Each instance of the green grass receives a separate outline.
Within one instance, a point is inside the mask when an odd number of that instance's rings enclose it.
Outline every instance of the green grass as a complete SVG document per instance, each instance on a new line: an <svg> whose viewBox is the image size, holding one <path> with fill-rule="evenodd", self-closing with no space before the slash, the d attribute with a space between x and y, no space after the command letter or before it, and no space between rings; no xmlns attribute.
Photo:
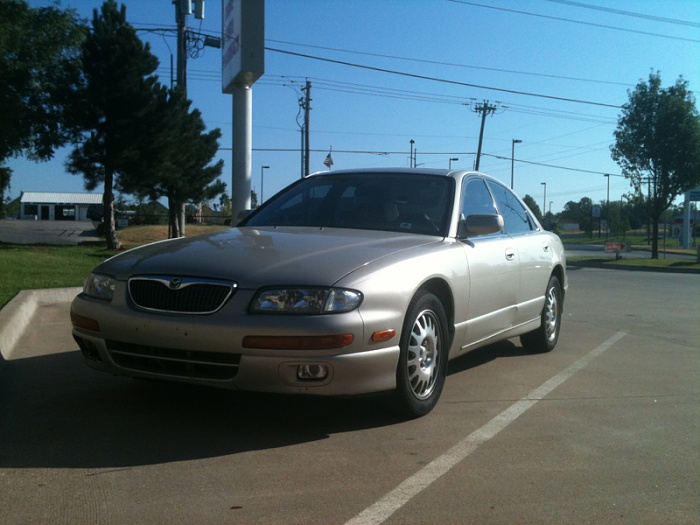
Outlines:
<svg viewBox="0 0 700 525"><path fill-rule="evenodd" d="M610 254L607 258L598 256L592 257L573 256L566 259L568 263L586 262L599 264L605 267L617 267L629 266L653 268L688 268L700 270L700 263L692 260L635 258L627 257L623 253L621 259L615 260L614 254Z"/></svg>
<svg viewBox="0 0 700 525"><path fill-rule="evenodd" d="M96 265L114 254L101 246L76 246L20 245L0 243L0 299L0 308L8 302L21 290L82 286L86 277Z"/></svg>
<svg viewBox="0 0 700 525"><path fill-rule="evenodd" d="M85 279L94 267L116 253L106 250L105 244L97 245L62 246L56 245L30 245L8 244L0 242L0 309L20 291L25 290L82 286ZM118 237L124 248L128 249L159 240L168 239L168 226L134 226L118 231ZM188 237L225 228L221 226L187 225L186 232Z"/></svg>
<svg viewBox="0 0 700 525"><path fill-rule="evenodd" d="M602 245L606 242L628 242L636 249L646 250L651 251L651 245L645 234L638 232L629 234L624 237L620 236L611 236L606 240L604 233L599 238L596 231L592 237L584 233L560 233L559 235L563 243L570 245ZM658 246L660 252L664 250L670 253L686 254L691 255L696 254L696 249L684 249L679 246L679 240L675 238L667 237L665 244L663 238L659 239Z"/></svg>

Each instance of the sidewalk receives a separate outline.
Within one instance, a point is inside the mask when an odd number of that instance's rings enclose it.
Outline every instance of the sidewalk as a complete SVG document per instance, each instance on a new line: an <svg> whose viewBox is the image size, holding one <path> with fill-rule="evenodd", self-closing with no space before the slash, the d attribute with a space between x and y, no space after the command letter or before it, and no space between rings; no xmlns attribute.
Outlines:
<svg viewBox="0 0 700 525"><path fill-rule="evenodd" d="M0 368L4 361L11 360L16 349L22 344L33 345L32 341L39 342L53 341L59 338L70 337L69 305L73 298L83 290L79 287L67 288L21 291L8 303L0 311ZM29 348L23 355L39 355L47 352L51 353L51 349L42 349L38 343L36 348ZM67 332L63 333L67 327Z"/></svg>

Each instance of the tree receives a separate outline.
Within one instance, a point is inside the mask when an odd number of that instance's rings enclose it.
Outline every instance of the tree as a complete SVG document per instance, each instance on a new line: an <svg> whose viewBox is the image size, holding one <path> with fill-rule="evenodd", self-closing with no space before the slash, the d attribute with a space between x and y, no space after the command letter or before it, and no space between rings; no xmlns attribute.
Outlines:
<svg viewBox="0 0 700 525"><path fill-rule="evenodd" d="M610 201L609 203L605 201L601 201L601 205L609 233L612 235L625 237L626 233L630 228L630 222L625 207L621 201Z"/></svg>
<svg viewBox="0 0 700 525"><path fill-rule="evenodd" d="M102 6L100 12L94 10L92 29L82 48L83 71L86 85L79 93L74 111L75 116L86 135L84 142L74 149L67 162L68 172L84 175L86 189L93 189L100 183L104 183L104 219L107 248L111 250L121 249L117 238L114 217L114 189L117 178L140 170L146 152L144 145L153 138L147 134L152 128L148 120L154 100L157 79L153 74L158 66L158 59L151 53L149 45L141 42L132 26L126 22L126 6L118 8L114 0L107 0Z"/></svg>
<svg viewBox="0 0 700 525"><path fill-rule="evenodd" d="M170 211L170 237L180 237L185 235L185 207L188 202L198 203L215 198L225 191L226 184L217 179L223 170L223 160L210 164L219 149L218 139L222 136L218 128L205 132L206 127L198 109L190 110L191 103L179 89L171 90L161 87L158 96L158 103L152 107L153 116L147 120L161 131L153 131L154 138L147 144L148 154L139 171L133 170L121 179L120 186L124 191L157 200L166 197Z"/></svg>
<svg viewBox="0 0 700 525"><path fill-rule="evenodd" d="M76 130L68 119L67 109L71 94L80 84L80 47L87 33L87 27L77 16L74 10L63 10L53 7L31 9L24 0L4 0L2 4L0 23L0 215L3 215L4 192L9 188L12 171L4 165L9 158L24 154L34 161L50 160L56 148L75 138Z"/></svg>
<svg viewBox="0 0 700 525"><path fill-rule="evenodd" d="M575 221L579 224L579 228L588 234L592 235L593 226L592 219L592 200L587 197L582 197L578 203L574 201L570 201L566 203L562 212L561 216L571 220Z"/></svg>
<svg viewBox="0 0 700 525"><path fill-rule="evenodd" d="M670 88L662 88L660 74L651 73L647 82L640 82L630 94L629 102L623 106L615 134L615 143L611 148L611 156L621 167L624 175L628 178L637 196L642 197L646 191L645 205L651 219L652 233L652 258L658 258L658 224L665 211L679 195L700 183L700 119L693 95L688 88L688 83L681 77Z"/></svg>
<svg viewBox="0 0 700 525"><path fill-rule="evenodd" d="M527 193L522 200L528 207L539 221L541 221L543 217L541 211L534 198L533 198Z"/></svg>

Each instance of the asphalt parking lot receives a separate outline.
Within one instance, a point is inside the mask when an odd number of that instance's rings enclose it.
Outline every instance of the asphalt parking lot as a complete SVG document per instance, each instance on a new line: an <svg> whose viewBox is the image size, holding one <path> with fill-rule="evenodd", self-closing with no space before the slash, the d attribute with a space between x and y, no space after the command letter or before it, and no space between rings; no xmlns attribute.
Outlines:
<svg viewBox="0 0 700 525"><path fill-rule="evenodd" d="M700 427L699 276L586 269L570 269L571 283L560 344L552 354L526 355L516 339L481 349L452 362L445 392L434 413L414 421L399 421L376 399L315 399L248 394L131 380L94 372L83 364L70 335L67 301L37 303L28 328L0 365L0 523L288 523L311 524L574 523L697 524L700 498L698 440Z"/></svg>
<svg viewBox="0 0 700 525"><path fill-rule="evenodd" d="M44 221L10 220L0 220L0 242L16 244L42 244L73 245L85 242L101 241L91 221Z"/></svg>

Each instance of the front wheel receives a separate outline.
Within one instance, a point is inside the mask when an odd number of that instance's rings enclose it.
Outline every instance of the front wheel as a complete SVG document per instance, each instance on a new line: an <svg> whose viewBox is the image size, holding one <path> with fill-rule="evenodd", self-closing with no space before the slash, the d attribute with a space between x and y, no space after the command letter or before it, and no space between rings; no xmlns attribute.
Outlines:
<svg viewBox="0 0 700 525"><path fill-rule="evenodd" d="M559 280L556 276L551 276L545 294L545 303L541 315L541 326L537 329L531 332L521 335L520 339L523 346L529 351L542 353L552 351L556 346L560 332L562 308L562 297L561 286Z"/></svg>
<svg viewBox="0 0 700 525"><path fill-rule="evenodd" d="M446 314L441 302L436 296L426 291L420 291L411 301L403 327L400 344L400 356L397 371L397 388L394 394L394 398L400 410L410 417L420 417L430 412L436 405L443 389L447 367L449 344Z"/></svg>

